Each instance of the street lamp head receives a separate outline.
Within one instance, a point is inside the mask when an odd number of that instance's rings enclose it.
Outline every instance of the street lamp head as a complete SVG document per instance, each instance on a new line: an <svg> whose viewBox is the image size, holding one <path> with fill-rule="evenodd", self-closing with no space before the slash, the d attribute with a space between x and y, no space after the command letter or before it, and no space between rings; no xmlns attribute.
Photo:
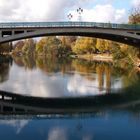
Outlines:
<svg viewBox="0 0 140 140"><path fill-rule="evenodd" d="M78 19L79 21L83 21L82 20L81 14L83 13L83 9L79 7L77 10L78 15L79 14Z"/></svg>
<svg viewBox="0 0 140 140"><path fill-rule="evenodd" d="M70 12L67 16L69 20L71 20L73 16Z"/></svg>
<svg viewBox="0 0 140 140"><path fill-rule="evenodd" d="M77 10L78 14L81 14L83 11L83 9L79 7Z"/></svg>

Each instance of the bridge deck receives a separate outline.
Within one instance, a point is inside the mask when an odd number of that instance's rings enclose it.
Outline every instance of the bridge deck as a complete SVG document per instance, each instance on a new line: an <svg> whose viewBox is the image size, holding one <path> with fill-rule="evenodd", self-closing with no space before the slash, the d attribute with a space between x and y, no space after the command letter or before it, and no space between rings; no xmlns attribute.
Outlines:
<svg viewBox="0 0 140 140"><path fill-rule="evenodd" d="M25 28L30 27L78 27L76 26L85 27L95 27L110 28L125 29L129 29L140 30L140 24L123 24L109 23L105 23L89 22L9 22L5 23L0 23L0 28L20 28L25 27L23 28L27 27Z"/></svg>

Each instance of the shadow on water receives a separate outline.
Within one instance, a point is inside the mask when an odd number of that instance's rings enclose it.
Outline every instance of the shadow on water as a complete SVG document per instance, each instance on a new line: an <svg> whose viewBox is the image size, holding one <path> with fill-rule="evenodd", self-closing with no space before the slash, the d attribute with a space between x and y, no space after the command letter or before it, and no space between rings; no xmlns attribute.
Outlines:
<svg viewBox="0 0 140 140"><path fill-rule="evenodd" d="M103 112L106 110L111 110L113 109L127 111L131 112L140 111L140 95L137 89L139 89L139 85L138 84L133 87L131 87L124 89L124 93L114 94L110 94L97 96L85 97L77 97L57 98L45 98L37 97L25 96L7 92L3 91L0 91L0 98L1 96L0 103L0 109L1 107L0 113L3 114L63 114L80 113Z"/></svg>

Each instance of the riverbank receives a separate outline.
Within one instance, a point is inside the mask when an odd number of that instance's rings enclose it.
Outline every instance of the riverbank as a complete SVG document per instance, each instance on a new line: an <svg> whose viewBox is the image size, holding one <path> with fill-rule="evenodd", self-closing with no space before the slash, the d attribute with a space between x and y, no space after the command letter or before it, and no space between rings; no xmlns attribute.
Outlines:
<svg viewBox="0 0 140 140"><path fill-rule="evenodd" d="M105 53L103 54L86 54L78 55L80 54L76 55L64 56L62 58L76 58L89 61L93 61L102 62L111 63L117 66L118 67L123 68L132 67L137 70L140 71L140 60L137 59L133 60L130 56L128 60L128 58L118 59L114 60L113 57L113 56L114 55ZM9 53L9 55L14 56L23 57L21 56L26 56L26 55L20 52L21 53ZM42 57L51 56L51 55L35 54L33 55L32 56L36 58L37 57ZM57 56L53 56L57 59L58 58ZM6 55L8 55L7 53ZM29 54L28 56L30 56ZM62 57L59 57L60 58Z"/></svg>
<svg viewBox="0 0 140 140"><path fill-rule="evenodd" d="M71 56L74 58L78 58L92 61L98 61L109 62L113 63L113 56L110 54L85 54L83 55L75 55Z"/></svg>

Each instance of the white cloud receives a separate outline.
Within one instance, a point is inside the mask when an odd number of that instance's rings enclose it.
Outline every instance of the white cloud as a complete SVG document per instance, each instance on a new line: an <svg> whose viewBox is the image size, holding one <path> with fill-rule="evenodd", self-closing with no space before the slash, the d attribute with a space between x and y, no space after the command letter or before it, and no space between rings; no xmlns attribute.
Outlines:
<svg viewBox="0 0 140 140"><path fill-rule="evenodd" d="M136 6L140 5L140 0L132 0L132 6L134 7L138 7Z"/></svg>
<svg viewBox="0 0 140 140"><path fill-rule="evenodd" d="M81 96L90 95L94 95L105 94L106 93L105 90L99 91L98 82L98 81L95 77L95 81L92 81L92 82L89 80L83 77L78 74L75 74L75 75L71 77L67 85L67 87L68 91L72 94L70 95L77 96ZM103 87L104 89L106 88L104 87Z"/></svg>
<svg viewBox="0 0 140 140"><path fill-rule="evenodd" d="M97 5L93 8L95 9L84 9L84 11L82 15L82 20L85 21L101 22L107 22L122 23L127 22L126 10L124 9L115 9L112 5L108 4L106 5ZM77 15L76 11L71 11L69 12L73 14L71 15L74 15L72 20L75 21L78 19L78 13Z"/></svg>
<svg viewBox="0 0 140 140"><path fill-rule="evenodd" d="M111 5L112 1L113 0L104 0L105 4L103 5L99 5L99 4L94 6L95 3L97 3L97 0L90 0L92 1L86 0L68 0L70 1L64 0L16 0L0 0L0 22L15 21L61 21L68 20L66 15L70 12L72 12L74 16L73 20L77 20L77 16L76 9L80 6L84 8L83 19L84 20L88 21L107 22L126 22L126 13L125 9L116 9ZM135 3L136 3L140 0L133 0L134 2ZM109 2L106 5L105 3Z"/></svg>
<svg viewBox="0 0 140 140"><path fill-rule="evenodd" d="M70 6L72 3L65 0L53 0L55 1L49 0L13 0L0 0L0 20L3 21L40 21L55 20L59 20L63 19L64 13L65 8Z"/></svg>
<svg viewBox="0 0 140 140"><path fill-rule="evenodd" d="M120 9L116 10L115 19L114 23L115 22L121 22L122 23L127 21L128 20L126 16L126 10L124 9L118 10Z"/></svg>

